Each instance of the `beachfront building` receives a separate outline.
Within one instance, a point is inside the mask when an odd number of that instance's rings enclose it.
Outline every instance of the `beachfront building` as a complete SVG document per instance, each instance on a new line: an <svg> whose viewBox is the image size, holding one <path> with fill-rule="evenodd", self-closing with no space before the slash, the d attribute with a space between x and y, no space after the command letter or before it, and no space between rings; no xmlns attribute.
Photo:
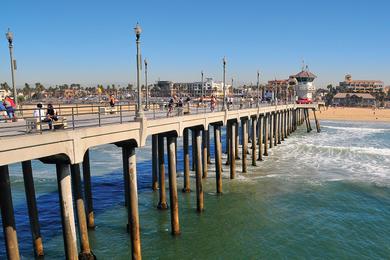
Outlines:
<svg viewBox="0 0 390 260"><path fill-rule="evenodd" d="M298 98L306 98L313 101L313 97L316 90L315 86L313 82L317 76L313 74L313 73L309 71L308 66L302 68L302 71L295 75L290 76L290 82L294 79L296 80L296 84L294 87L296 94L294 95Z"/></svg>
<svg viewBox="0 0 390 260"><path fill-rule="evenodd" d="M373 93L384 92L384 82L380 80L353 80L351 74L350 76L349 74L345 76L345 80L344 81L339 83L339 88L340 88L348 92L357 93Z"/></svg>
<svg viewBox="0 0 390 260"><path fill-rule="evenodd" d="M276 80L269 80L264 93L264 97L270 99L275 99L275 98L280 101L285 101L290 100L292 95L291 91L289 87L289 80L285 79L280 80L274 79Z"/></svg>
<svg viewBox="0 0 390 260"><path fill-rule="evenodd" d="M368 93L339 93L334 96L333 100L333 104L337 106L359 106L363 107L374 106L376 105L376 101L375 97Z"/></svg>

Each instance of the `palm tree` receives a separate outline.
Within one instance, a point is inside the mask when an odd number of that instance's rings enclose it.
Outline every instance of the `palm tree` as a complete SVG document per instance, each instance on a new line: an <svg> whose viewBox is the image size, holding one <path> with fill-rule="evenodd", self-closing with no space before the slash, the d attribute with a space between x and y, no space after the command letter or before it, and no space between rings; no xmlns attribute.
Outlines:
<svg viewBox="0 0 390 260"><path fill-rule="evenodd" d="M22 89L24 95L29 97L29 100L31 100L31 93L32 89L31 89L29 84L27 83L25 83L25 85L23 89L23 91Z"/></svg>

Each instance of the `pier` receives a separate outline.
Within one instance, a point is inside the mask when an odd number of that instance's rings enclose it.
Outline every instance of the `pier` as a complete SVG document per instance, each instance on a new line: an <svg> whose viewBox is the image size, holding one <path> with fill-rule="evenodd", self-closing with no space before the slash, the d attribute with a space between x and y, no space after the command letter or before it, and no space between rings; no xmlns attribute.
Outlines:
<svg viewBox="0 0 390 260"><path fill-rule="evenodd" d="M75 119L72 120L73 127L56 131L46 131L21 135L11 135L1 138L0 155L0 203L6 250L8 259L20 259L8 165L21 162L23 169L23 173L32 237L32 248L36 256L45 256L42 239L45 235L40 233L39 214L37 209L31 160L39 160L46 164L55 164L56 168L64 245L64 254L67 259L94 259L93 249L89 244L88 232L93 232L94 226L93 195L91 191L91 175L88 149L107 144L114 144L122 150L124 191L125 204L128 214L126 226L131 239L132 259L142 259L138 205L136 149L144 146L148 137L152 137L151 174L151 189L159 193L159 202L155 210L170 210L171 234L175 236L180 235L179 204L178 196L183 192L195 192L197 213L204 211L204 192L202 182L207 176L209 167L215 167L216 175L216 193L223 194L222 171L222 152L223 143L221 131L222 127L226 127L226 150L230 172L230 179L236 179L236 160L242 160L242 172L247 172L248 159L253 166L261 167L261 161L266 159L269 150L281 144L302 125L308 132L312 131L309 115L309 110L313 111L317 133L321 130L315 112L318 108L318 104L287 104L285 105L270 105L232 110L222 110L214 112L203 112L181 116L158 118L159 117L123 118L120 111L120 120L102 124L95 126L75 127ZM183 137L184 169L184 187L177 187L177 137ZM192 142L192 167L195 172L196 191L190 191L190 163L189 146ZM214 165L210 165L210 134L214 134ZM167 199L165 177L167 177L169 203ZM165 172L165 163L168 167L167 176ZM168 162L163 161L167 153ZM238 151L241 143L241 155ZM83 177L81 181L81 168Z"/></svg>

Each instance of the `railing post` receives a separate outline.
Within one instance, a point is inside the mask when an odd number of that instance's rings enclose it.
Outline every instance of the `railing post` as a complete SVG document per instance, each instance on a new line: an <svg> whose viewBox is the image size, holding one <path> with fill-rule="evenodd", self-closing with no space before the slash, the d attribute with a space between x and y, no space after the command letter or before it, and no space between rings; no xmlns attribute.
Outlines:
<svg viewBox="0 0 390 260"><path fill-rule="evenodd" d="M72 106L72 128L75 129L75 125L74 116L74 109Z"/></svg>
<svg viewBox="0 0 390 260"><path fill-rule="evenodd" d="M122 125L123 120L122 119L122 105L118 106L120 107L120 122Z"/></svg>
<svg viewBox="0 0 390 260"><path fill-rule="evenodd" d="M100 106L98 106L98 122L99 128L101 125L101 119Z"/></svg>

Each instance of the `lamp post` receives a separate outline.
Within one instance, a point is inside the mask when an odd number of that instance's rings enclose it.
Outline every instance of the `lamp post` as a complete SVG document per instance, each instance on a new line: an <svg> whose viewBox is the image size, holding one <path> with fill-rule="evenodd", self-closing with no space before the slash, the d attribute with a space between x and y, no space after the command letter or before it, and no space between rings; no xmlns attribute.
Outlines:
<svg viewBox="0 0 390 260"><path fill-rule="evenodd" d="M147 77L147 66L148 64L146 58L144 59L145 71L145 81L146 95L146 99L145 110L146 112L149 108L149 91Z"/></svg>
<svg viewBox="0 0 390 260"><path fill-rule="evenodd" d="M142 105L141 98L142 96L140 83L141 73L141 63L140 44L140 37L142 30L139 24L137 23L135 28L134 29L136 36L136 44L137 52L136 56L137 62L137 80L138 100L138 104L136 112L136 116L137 118L141 118L144 116L143 109L141 109L141 103Z"/></svg>
<svg viewBox="0 0 390 260"><path fill-rule="evenodd" d="M226 59L224 56L223 61L223 105L222 109L225 110L226 110Z"/></svg>
<svg viewBox="0 0 390 260"><path fill-rule="evenodd" d="M204 90L204 75L202 70L201 73L201 98L203 104Z"/></svg>
<svg viewBox="0 0 390 260"><path fill-rule="evenodd" d="M13 90L14 102L17 108L17 94L15 85L14 72L15 68L16 70L16 62L13 58L13 33L12 33L9 28L7 34L6 32L6 37L8 41L9 45L10 57L11 73L12 79L12 84Z"/></svg>
<svg viewBox="0 0 390 260"><path fill-rule="evenodd" d="M257 71L257 106L256 106L258 109L259 105L259 71Z"/></svg>

